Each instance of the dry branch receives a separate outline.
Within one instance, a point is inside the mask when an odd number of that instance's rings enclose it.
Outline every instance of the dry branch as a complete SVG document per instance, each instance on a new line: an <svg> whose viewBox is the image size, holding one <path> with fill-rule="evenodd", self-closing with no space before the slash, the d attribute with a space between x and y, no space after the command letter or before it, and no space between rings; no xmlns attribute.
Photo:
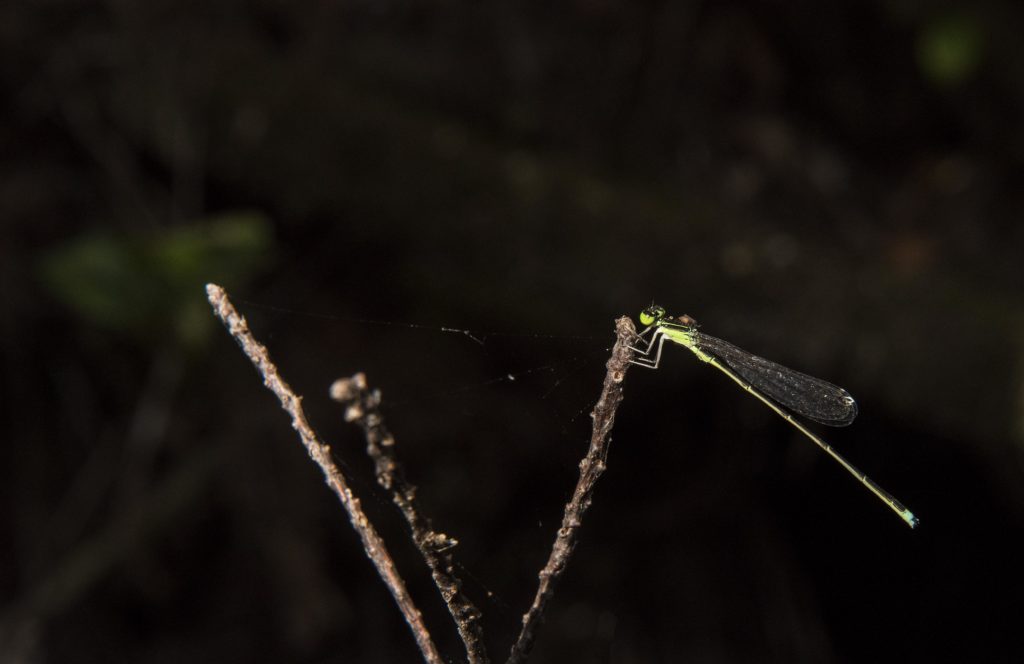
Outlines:
<svg viewBox="0 0 1024 664"><path fill-rule="evenodd" d="M359 500L351 490L346 480L331 459L329 446L319 440L309 424L301 406L301 400L280 376L265 347L254 339L245 320L235 309L222 288L214 284L208 284L206 288L209 301L215 312L263 377L265 385L278 397L283 409L291 415L293 428L297 431L310 456L321 468L327 483L338 496L349 516L350 521L362 540L364 549L390 591L409 625L425 660L433 664L442 664L442 660L422 619L405 586L383 541L362 510Z"/></svg>
<svg viewBox="0 0 1024 664"><path fill-rule="evenodd" d="M635 327L629 318L623 317L616 321L617 340L613 348L612 355L606 365L607 371L601 395L591 414L593 424L590 448L580 464L580 476L571 500L566 506L562 522L547 562L539 574L540 582L532 604L523 618L523 626L508 659L509 664L522 664L530 652L547 603L553 594L556 585L563 574L577 541L577 532L581 525L583 515L589 506L596 483L604 470L610 444L610 434L616 411L622 399L622 384L632 356L629 345L636 337Z"/></svg>
<svg viewBox="0 0 1024 664"><path fill-rule="evenodd" d="M451 551L459 542L444 533L433 530L428 519L421 516L416 503L416 488L407 481L395 453L395 440L385 426L379 411L380 391L368 389L365 374L359 373L350 378L337 380L332 386L330 392L333 399L347 405L345 420L358 423L362 427L367 443L367 452L374 462L377 481L390 494L409 525L413 540L431 571L433 579L449 609L465 647L470 664L487 664L489 660L484 643L480 611L461 590L462 581L455 575Z"/></svg>

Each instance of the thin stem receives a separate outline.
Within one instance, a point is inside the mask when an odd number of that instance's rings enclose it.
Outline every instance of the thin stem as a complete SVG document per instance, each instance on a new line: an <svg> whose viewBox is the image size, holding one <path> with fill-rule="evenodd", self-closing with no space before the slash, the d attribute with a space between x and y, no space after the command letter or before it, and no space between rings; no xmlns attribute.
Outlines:
<svg viewBox="0 0 1024 664"><path fill-rule="evenodd" d="M542 621L544 610L565 570L576 543L583 515L590 505L595 484L605 469L610 442L610 434L616 411L622 399L622 384L633 354L630 344L636 337L635 327L629 318L623 317L616 321L617 339L606 367L607 371L601 395L591 414L593 424L591 442L587 453L580 463L580 476L571 500L566 506L562 522L546 564L539 574L539 585L529 610L524 614L522 628L508 660L508 664L519 664L525 661L532 648L538 626Z"/></svg>
<svg viewBox="0 0 1024 664"><path fill-rule="evenodd" d="M368 390L365 374L359 373L350 378L339 379L332 386L330 392L333 399L347 405L345 420L358 423L363 430L367 443L367 452L374 462L377 480L381 487L391 492L392 499L408 523L413 540L431 571L433 579L453 618L471 664L487 664L489 660L484 643L480 611L461 590L462 582L454 573L452 550L459 542L444 533L433 530L429 520L421 516L415 500L416 488L407 481L396 455L395 439L385 426L379 410L381 397L380 390Z"/></svg>
<svg viewBox="0 0 1024 664"><path fill-rule="evenodd" d="M328 485L337 494L362 542L365 551L393 596L410 627L424 659L432 664L442 664L443 661L436 648L418 610L412 600L384 543L361 508L360 501L350 489L346 480L331 459L329 446L319 440L309 424L301 406L301 400L280 376L265 347L254 339L245 320L235 309L222 288L214 284L207 284L208 299L215 312L262 376L265 384L278 398L284 410L291 415L293 428L297 431L311 458L320 466Z"/></svg>

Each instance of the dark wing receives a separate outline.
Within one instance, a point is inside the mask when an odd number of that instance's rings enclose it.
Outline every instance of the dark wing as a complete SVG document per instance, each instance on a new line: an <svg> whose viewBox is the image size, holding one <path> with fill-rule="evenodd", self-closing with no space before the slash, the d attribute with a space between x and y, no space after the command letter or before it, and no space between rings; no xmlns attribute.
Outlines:
<svg viewBox="0 0 1024 664"><path fill-rule="evenodd" d="M858 414L857 404L847 391L835 385L780 365L742 350L731 344L720 339L696 332L694 338L695 343L699 349L721 360L756 389L796 414L822 424L830 426L845 426L850 424Z"/></svg>

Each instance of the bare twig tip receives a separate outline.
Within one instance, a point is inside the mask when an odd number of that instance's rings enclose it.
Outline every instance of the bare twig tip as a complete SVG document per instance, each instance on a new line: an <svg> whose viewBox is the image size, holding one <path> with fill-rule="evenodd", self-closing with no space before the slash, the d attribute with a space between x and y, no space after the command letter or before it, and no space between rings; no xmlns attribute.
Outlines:
<svg viewBox="0 0 1024 664"><path fill-rule="evenodd" d="M340 402L344 402L352 400L355 396L352 384L352 380L348 378L342 378L336 380L331 386L329 392L331 399Z"/></svg>

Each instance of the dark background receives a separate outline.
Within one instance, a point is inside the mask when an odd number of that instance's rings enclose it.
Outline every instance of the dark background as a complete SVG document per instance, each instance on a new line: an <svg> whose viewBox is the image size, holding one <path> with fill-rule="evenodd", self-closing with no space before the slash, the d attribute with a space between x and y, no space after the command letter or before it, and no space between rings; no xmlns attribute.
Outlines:
<svg viewBox="0 0 1024 664"><path fill-rule="evenodd" d="M852 428L818 431L922 518L913 532L795 430L682 349L669 348L660 371L631 370L608 464L571 566L552 603L533 662L734 662L1019 661L1020 637L1024 325L1024 130L1024 10L1017 2L653 3L602 1L568 3L344 2L6 2L0 10L0 261L3 439L0 455L0 660L16 662L417 662L413 640L337 503L257 375L209 312L202 285L213 280L226 287L296 389L387 540L441 648L453 662L463 657L449 618L395 511L374 484L361 439L326 395L332 379L363 370L384 395L385 412L407 470L436 526L456 538L467 591L481 607L493 657L505 659L575 480L616 319L656 301L740 346L849 388L862 410Z"/></svg>

